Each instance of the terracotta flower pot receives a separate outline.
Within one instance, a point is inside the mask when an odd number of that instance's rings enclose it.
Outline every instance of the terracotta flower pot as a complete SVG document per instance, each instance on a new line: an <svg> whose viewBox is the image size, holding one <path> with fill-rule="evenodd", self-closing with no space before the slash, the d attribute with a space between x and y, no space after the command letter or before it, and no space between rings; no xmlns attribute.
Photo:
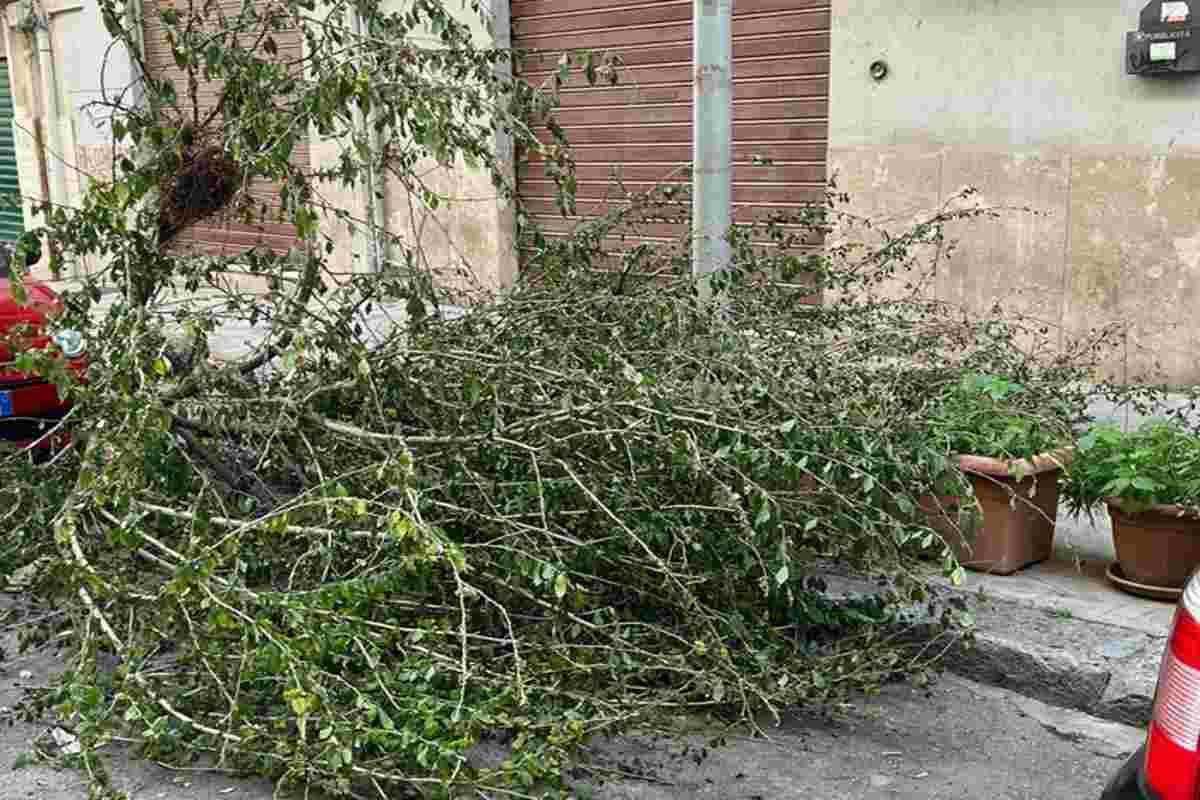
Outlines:
<svg viewBox="0 0 1200 800"><path fill-rule="evenodd" d="M950 495L939 495L927 494L917 498L917 510L921 522L939 534L943 540L953 546L957 543L961 544L963 540L974 541L975 531L981 523L982 517L974 502L966 498ZM940 556L940 545L934 547L932 554Z"/></svg>
<svg viewBox="0 0 1200 800"><path fill-rule="evenodd" d="M1116 498L1108 498L1106 502L1112 523L1114 546L1123 576L1129 580L1158 588L1182 588L1192 573L1200 563L1200 518L1178 506L1156 505L1145 511L1134 512L1124 510Z"/></svg>
<svg viewBox="0 0 1200 800"><path fill-rule="evenodd" d="M961 564L968 569L1000 574L1009 574L1028 565L1047 560L1051 556L1059 493L1059 479L1069 455L1067 450L1040 455L1028 460L1009 461L963 454L957 458L958 466L971 480L981 521L974 525L959 525L959 534L948 537L948 541Z"/></svg>

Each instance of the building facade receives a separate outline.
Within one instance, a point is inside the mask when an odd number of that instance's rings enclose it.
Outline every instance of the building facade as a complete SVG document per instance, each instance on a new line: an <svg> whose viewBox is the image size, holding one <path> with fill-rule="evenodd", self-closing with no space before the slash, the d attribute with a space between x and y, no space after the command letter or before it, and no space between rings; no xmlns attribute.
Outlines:
<svg viewBox="0 0 1200 800"><path fill-rule="evenodd" d="M1200 382L1200 329L1194 311L1200 301L1200 75L1139 76L1127 74L1126 33L1137 30L1147 0L1049 0L1015 3L986 0L833 0L829 165L862 213L901 221L934 211L966 185L977 187L983 204L1006 209L997 220L956 223L950 233L961 242L953 258L939 267L934 291L942 298L982 313L997 303L1030 314L1067 336L1115 321L1127 327L1126 347L1108 365L1113 376L1130 380L1156 374L1178 384ZM887 76L878 81L870 70L878 61L887 64ZM1189 4L1194 24L1200 3ZM1188 3L1167 3L1170 11Z"/></svg>
<svg viewBox="0 0 1200 800"><path fill-rule="evenodd" d="M31 206L46 199L57 205L77 207L91 182L111 181L114 150L107 120L98 118L88 105L99 98L138 92L140 72L124 48L114 46L104 27L96 0L20 0L7 5L0 87L0 126L12 131L11 142L0 133L0 195L23 197L23 213L0 211L0 237L15 238L22 228L37 226ZM430 165L424 177L428 185L445 196L463 199L431 210L392 179L382 178L373 193L364 186L321 186L322 194L330 207L346 211L357 223L353 232L332 214L322 220L322 232L335 240L332 268L347 272L387 269L384 236L372 236L367 221L412 246L419 245L431 269L469 271L485 286L500 286L512 281L516 267L512 210L498 195L488 175L462 164ZM181 245L210 254L229 254L254 244L283 252L297 244L294 230L283 224L245 224L223 221L195 225L180 235ZM175 64L157 10L173 5L173 0L153 0L154 5L130 2L130 14L140 21L142 60L153 77L171 79L184 97L185 75ZM321 138L312 132L294 154L300 165L316 168L335 163L347 142ZM298 29L275 34L277 51L283 59L303 54L303 38ZM248 188L255 201L277 205L278 187L258 180ZM472 24L481 45L492 42L484 21L464 9L462 18ZM69 264L67 278L99 267L92 264ZM393 0L394 10L402 11L409 0ZM44 260L38 276L48 278L48 263ZM241 6L241 0L224 2L231 9Z"/></svg>
<svg viewBox="0 0 1200 800"><path fill-rule="evenodd" d="M975 186L982 204L1003 209L999 217L954 223L955 255L938 263L933 292L980 314L998 304L1037 318L1064 337L1115 321L1127 326L1126 348L1108 365L1114 376L1136 380L1160 363L1161 376L1178 383L1200 381L1200 327L1191 318L1200 288L1200 77L1127 75L1126 33L1137 28L1145 0L1046 0L1014 4L983 0L733 0L734 219L744 220L821 198L828 176L851 196L851 210L897 225L935 212L963 187ZM518 188L527 211L553 235L561 235L622 201L613 184L636 191L679 176L691 158L691 0L492 0L495 45L542 52L520 66L522 77L537 84L557 70L557 53L578 49L617 54L624 64L617 86L568 86L560 117L578 161L578 214L564 220L554 207L552 186L536 158L518 167ZM5 166L6 142L0 135L0 189L13 171L24 196L73 203L90 180L103 178L112 160L105 130L80 109L102 91L134 80L128 60L109 48L93 0L41 0L8 4L5 37L13 126L12 171ZM515 219L484 175L458 164L434 171L431 184L460 200L432 213L391 180L374 207L359 187L333 191L331 199L432 254L439 263L465 265L490 285L504 285L516 273ZM327 229L345 269L371 269L368 242L331 223ZM678 229L663 224L607 244L615 253L641 241L668 242ZM311 137L303 156L315 166L333 161L344 143ZM158 30L146 24L146 57L169 72ZM241 245L251 232L197 230L193 236ZM484 23L476 21L480 43L491 41ZM267 233L286 244L286 230Z"/></svg>

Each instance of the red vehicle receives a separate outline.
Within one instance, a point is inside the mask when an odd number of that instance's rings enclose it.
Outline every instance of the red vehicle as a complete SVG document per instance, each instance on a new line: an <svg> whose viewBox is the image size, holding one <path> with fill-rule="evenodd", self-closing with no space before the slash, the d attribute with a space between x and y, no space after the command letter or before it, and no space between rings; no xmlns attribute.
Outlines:
<svg viewBox="0 0 1200 800"><path fill-rule="evenodd" d="M12 365L11 339L19 340L22 346L38 348L55 347L66 357L73 372L81 374L84 364L84 344L82 334L72 330L51 331L52 321L63 305L54 291L41 282L25 280L25 302L19 303L12 297L10 268L14 246L10 243L0 243L0 444L49 448L59 437L46 436L69 410L70 404L61 398L55 386L43 378L18 372ZM26 258L29 263L36 263L40 256L34 239Z"/></svg>
<svg viewBox="0 0 1200 800"><path fill-rule="evenodd" d="M1144 745L1113 777L1100 800L1195 800L1200 797L1200 571L1192 576L1178 604L1173 624L1161 663L1153 713Z"/></svg>

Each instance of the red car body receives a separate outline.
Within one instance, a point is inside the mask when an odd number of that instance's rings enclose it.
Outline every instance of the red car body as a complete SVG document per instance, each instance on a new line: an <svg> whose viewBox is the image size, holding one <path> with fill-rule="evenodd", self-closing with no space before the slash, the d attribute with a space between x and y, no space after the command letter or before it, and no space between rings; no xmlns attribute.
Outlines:
<svg viewBox="0 0 1200 800"><path fill-rule="evenodd" d="M45 284L35 281L25 281L25 300L19 304L12 296L10 280L0 277L0 442L22 446L50 447L60 441L60 436L46 436L70 409L70 403L62 398L54 385L43 378L18 372L11 363L15 355L10 350L10 338L20 339L20 347L45 348L52 344L46 331L47 323L62 307L57 294ZM70 361L68 366L75 375L81 375L84 365L82 357Z"/></svg>

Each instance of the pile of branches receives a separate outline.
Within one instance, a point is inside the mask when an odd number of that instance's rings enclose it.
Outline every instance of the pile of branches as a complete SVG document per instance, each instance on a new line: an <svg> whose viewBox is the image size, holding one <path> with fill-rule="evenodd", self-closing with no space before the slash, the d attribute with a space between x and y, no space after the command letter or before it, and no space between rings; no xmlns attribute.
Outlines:
<svg viewBox="0 0 1200 800"><path fill-rule="evenodd" d="M912 556L937 536L913 513L921 496L957 474L923 422L928 405L966 370L1013 376L1036 396L1060 398L1082 376L1091 347L1050 358L1028 344L1038 331L1017 320L974 320L936 302L855 296L818 305L791 286L725 276L717 314L688 279L640 281L580 269L552 273L452 318L433 314L371 343L353 315L380 302L383 279L366 278L339 288L272 345L254 373L205 362L180 375L165 357L161 322L146 314L111 314L96 376L80 394L76 446L38 469L16 458L2 463L4 492L19 502L15 523L23 564L44 557L33 592L69 612L31 630L30 638L74 645L73 671L29 708L52 706L73 725L89 753L113 737L131 738L156 759L212 756L224 765L340 792L423 790L444 796L466 786L520 794L558 787L572 747L599 733L703 711L747 721L796 703L825 702L930 668L961 626L953 608L932 620L949 633L914 650L897 628L901 606L926 597ZM820 565L829 561L888 577L889 590L877 597L840 599L827 593ZM477 745L502 734L512 755L496 763L480 759ZM215 322L196 311L188 324L198 331ZM948 551L934 547L949 573L958 569Z"/></svg>

